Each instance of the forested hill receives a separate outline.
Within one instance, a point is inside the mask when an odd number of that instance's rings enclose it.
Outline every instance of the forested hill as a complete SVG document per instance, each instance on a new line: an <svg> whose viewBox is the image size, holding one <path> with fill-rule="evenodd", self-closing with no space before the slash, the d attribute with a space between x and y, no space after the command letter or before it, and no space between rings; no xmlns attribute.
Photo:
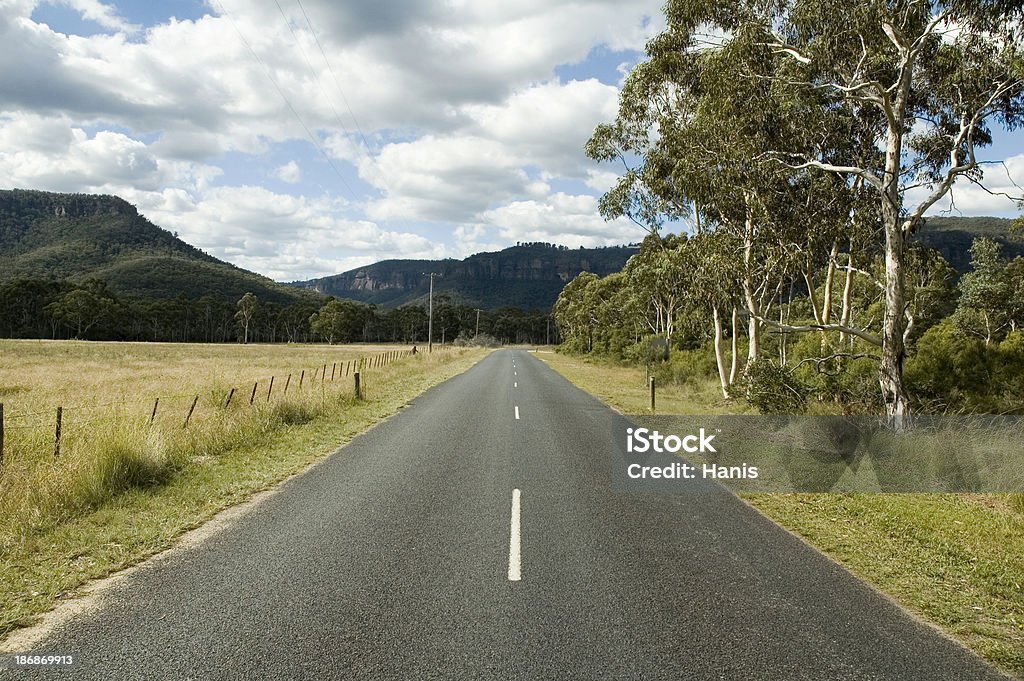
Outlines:
<svg viewBox="0 0 1024 681"><path fill-rule="evenodd" d="M78 282L98 278L117 294L152 299L186 298L194 299L207 295L215 295L233 301L250 291L263 300L287 304L305 297L300 291L217 259L184 242L139 214L134 206L116 196L54 193L14 189L0 191L0 283L17 280L40 280Z"/></svg>
<svg viewBox="0 0 1024 681"><path fill-rule="evenodd" d="M566 283L585 270L603 276L621 270L627 260L638 249L624 246L590 249L574 249L542 243L525 243L496 252L474 254L463 260L387 260L332 276L294 284L323 293L387 307L397 307L410 302L425 300L428 293L430 272L436 272L434 292L448 294L454 302L484 309L495 309L508 306L529 309L547 309L552 306Z"/></svg>
<svg viewBox="0 0 1024 681"><path fill-rule="evenodd" d="M927 219L926 223L917 236L922 242L937 250L961 274L970 269L970 248L974 238L981 236L989 237L1001 244L1003 257L1012 258L1024 255L1024 243L1010 238L1009 231L1012 220L993 217L933 217Z"/></svg>

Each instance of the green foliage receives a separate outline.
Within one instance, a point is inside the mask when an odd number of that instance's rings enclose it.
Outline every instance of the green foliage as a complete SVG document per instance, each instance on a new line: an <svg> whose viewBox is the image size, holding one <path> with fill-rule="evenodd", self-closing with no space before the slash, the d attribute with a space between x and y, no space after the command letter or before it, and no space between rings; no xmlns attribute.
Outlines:
<svg viewBox="0 0 1024 681"><path fill-rule="evenodd" d="M1019 264L1010 268L1002 257L1000 244L988 238L976 238L971 249L972 271L962 277L958 286L960 296L959 303L952 318L953 323L961 333L983 339L987 345L1005 336L1006 332L1024 321L1024 268Z"/></svg>
<svg viewBox="0 0 1024 681"><path fill-rule="evenodd" d="M84 288L78 288L69 291L47 306L47 311L58 321L66 325L74 334L75 338L85 338L90 328L110 314L114 306L114 302L110 297L106 297Z"/></svg>
<svg viewBox="0 0 1024 681"><path fill-rule="evenodd" d="M986 344L982 338L964 336L952 321L945 320L925 333L918 344L918 351L907 363L906 376L919 409L926 412L951 413L1024 413L1024 332L1016 331L1008 334L1002 342Z"/></svg>
<svg viewBox="0 0 1024 681"><path fill-rule="evenodd" d="M747 376L747 401L762 414L800 414L806 409L808 389L797 377L793 369L770 360L763 360L755 363L750 369Z"/></svg>
<svg viewBox="0 0 1024 681"><path fill-rule="evenodd" d="M346 341L350 342L358 340L365 325L373 314L373 310L367 306L352 301L332 299L325 304L319 311L310 317L310 327L315 334L330 344L340 341Z"/></svg>
<svg viewBox="0 0 1024 681"><path fill-rule="evenodd" d="M651 366L659 382L664 383L668 382L678 386L684 386L699 387L710 378L716 376L716 369L713 352L708 345L697 349L678 349L671 351L668 362L656 362Z"/></svg>
<svg viewBox="0 0 1024 681"><path fill-rule="evenodd" d="M867 414L878 413L881 408L877 377L877 358L871 354L878 349L861 341L855 341L843 351L839 351L837 334L810 333L802 336L789 348L788 357L794 378L804 386L806 397L820 403L831 404L846 414Z"/></svg>

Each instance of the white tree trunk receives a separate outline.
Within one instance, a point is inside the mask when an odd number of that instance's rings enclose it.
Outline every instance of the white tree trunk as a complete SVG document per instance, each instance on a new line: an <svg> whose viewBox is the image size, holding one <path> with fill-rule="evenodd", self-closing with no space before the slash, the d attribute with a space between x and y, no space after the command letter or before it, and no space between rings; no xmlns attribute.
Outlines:
<svg viewBox="0 0 1024 681"><path fill-rule="evenodd" d="M724 354L722 345L723 337L722 323L717 306L713 306L714 334L714 346L718 373L719 375L723 397L727 399L730 397L728 388L729 384L726 373Z"/></svg>
<svg viewBox="0 0 1024 681"><path fill-rule="evenodd" d="M905 309L905 275L904 270L906 251L905 235L903 230L902 203L899 181L901 167L902 131L890 129L886 149L886 169L883 178L882 215L885 233L885 306L883 320L881 358L879 368L879 382L886 413L892 426L899 431L908 425L907 420L910 414L909 397L905 387L903 370L905 357L904 333Z"/></svg>
<svg viewBox="0 0 1024 681"><path fill-rule="evenodd" d="M849 267L847 268L842 301L840 324L845 327L850 326L852 289L853 281L853 255L852 253L853 245L851 241L850 247L851 251L849 255L848 262ZM845 349L847 334L844 332L840 332L839 339L840 348Z"/></svg>
<svg viewBox="0 0 1024 681"><path fill-rule="evenodd" d="M731 345L731 368L729 376L729 386L731 387L735 382L738 369L738 353L737 349L738 335L738 310L736 306L733 306L732 313L732 319L731 328L732 332Z"/></svg>
<svg viewBox="0 0 1024 681"><path fill-rule="evenodd" d="M761 315L760 304L755 294L752 278L754 231L754 220L753 211L750 206L751 200L748 196L745 227L743 260L744 264L743 281L744 297L749 314L748 323L748 335L749 343L746 370L747 372L760 355L760 336L761 328L760 319Z"/></svg>

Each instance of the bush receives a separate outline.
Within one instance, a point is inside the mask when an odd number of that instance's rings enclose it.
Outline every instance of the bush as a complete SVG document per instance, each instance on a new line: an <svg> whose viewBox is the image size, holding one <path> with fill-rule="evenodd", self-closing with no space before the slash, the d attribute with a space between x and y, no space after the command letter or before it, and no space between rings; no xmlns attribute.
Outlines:
<svg viewBox="0 0 1024 681"><path fill-rule="evenodd" d="M659 382L666 382L680 386L686 385L697 386L704 384L708 378L717 378L717 369L714 354L710 347L706 347L695 350L684 350L672 349L667 362L656 362L652 364L653 372Z"/></svg>
<svg viewBox="0 0 1024 681"><path fill-rule="evenodd" d="M1024 413L1024 335L1019 330L1010 334L1000 343L986 345L981 339L965 336L947 319L927 331L918 343L918 352L906 363L906 376L909 390L917 410L926 413Z"/></svg>
<svg viewBox="0 0 1024 681"><path fill-rule="evenodd" d="M754 363L750 368L747 378L748 382L747 401L763 414L799 414L806 410L808 389L804 384L800 382L791 368L780 365L771 360L762 359Z"/></svg>
<svg viewBox="0 0 1024 681"><path fill-rule="evenodd" d="M877 360L870 357L830 356L838 352L834 348L839 338L834 334L824 338L818 332L802 335L789 351L789 365L792 369L794 379L805 387L806 397L821 402L841 405L843 413L878 414L882 407L877 375L878 371ZM874 353L877 349L858 340L847 354L854 355L866 355Z"/></svg>

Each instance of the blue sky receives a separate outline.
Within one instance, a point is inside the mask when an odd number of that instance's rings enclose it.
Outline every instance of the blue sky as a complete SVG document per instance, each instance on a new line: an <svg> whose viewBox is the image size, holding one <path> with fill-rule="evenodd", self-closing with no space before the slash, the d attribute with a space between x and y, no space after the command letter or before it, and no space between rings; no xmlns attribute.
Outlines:
<svg viewBox="0 0 1024 681"><path fill-rule="evenodd" d="M138 206L143 215L213 255L283 281L333 274L380 259L458 257L527 241L596 246L638 241L644 232L627 221L605 222L597 213L597 200L615 178L616 168L587 160L582 147L597 123L614 120L621 78L642 56L645 42L662 29L661 0L536 0L423 2L419 0L180 0L172 2L85 0L5 0L0 20L0 187L117 194ZM965 187L957 193L956 208L963 214L1017 214L1011 203ZM1024 182L1024 145L1018 135L1001 134L986 157L1007 162L1013 176Z"/></svg>

